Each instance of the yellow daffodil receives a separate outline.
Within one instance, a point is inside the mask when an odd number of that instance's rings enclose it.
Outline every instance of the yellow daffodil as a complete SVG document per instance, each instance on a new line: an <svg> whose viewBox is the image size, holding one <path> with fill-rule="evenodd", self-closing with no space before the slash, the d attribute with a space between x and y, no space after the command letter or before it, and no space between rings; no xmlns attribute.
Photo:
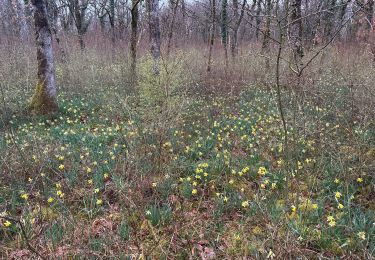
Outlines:
<svg viewBox="0 0 375 260"><path fill-rule="evenodd" d="M361 240L365 240L366 238L366 233L362 231L360 232L358 232L357 235Z"/></svg>
<svg viewBox="0 0 375 260"><path fill-rule="evenodd" d="M10 221L6 220L3 224L6 228L7 227L11 226L12 223Z"/></svg>
<svg viewBox="0 0 375 260"><path fill-rule="evenodd" d="M337 224L336 223L335 221L331 221L327 224L331 227L333 227Z"/></svg>
<svg viewBox="0 0 375 260"><path fill-rule="evenodd" d="M258 172L259 175L264 176L267 172L266 168L264 167L259 167Z"/></svg>

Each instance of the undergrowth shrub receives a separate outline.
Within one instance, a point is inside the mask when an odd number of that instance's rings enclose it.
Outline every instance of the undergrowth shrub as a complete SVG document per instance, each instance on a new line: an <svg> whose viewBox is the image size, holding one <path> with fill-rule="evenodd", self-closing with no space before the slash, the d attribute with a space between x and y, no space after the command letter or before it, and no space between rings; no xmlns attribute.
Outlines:
<svg viewBox="0 0 375 260"><path fill-rule="evenodd" d="M154 123L162 119L170 121L178 116L186 105L186 98L184 86L184 83L188 81L186 77L186 68L184 62L184 55L181 53L164 60L160 60L159 65L160 67L159 74L154 74L153 69L154 63L152 57L148 55L140 62L138 70L139 80L139 87L140 111L144 120L153 122Z"/></svg>
<svg viewBox="0 0 375 260"><path fill-rule="evenodd" d="M138 70L139 83L138 87L139 99L139 113L145 127L143 132L151 145L156 148L154 160L156 160L155 164L158 172L162 166L161 157L164 148L168 148L170 144L165 142L168 131L179 124L182 115L189 103L185 90L186 84L189 80L186 72L187 68L184 62L184 57L181 52L166 59L161 59L159 63L159 73L157 74L153 71L154 62L151 56L147 56L143 58L139 65Z"/></svg>

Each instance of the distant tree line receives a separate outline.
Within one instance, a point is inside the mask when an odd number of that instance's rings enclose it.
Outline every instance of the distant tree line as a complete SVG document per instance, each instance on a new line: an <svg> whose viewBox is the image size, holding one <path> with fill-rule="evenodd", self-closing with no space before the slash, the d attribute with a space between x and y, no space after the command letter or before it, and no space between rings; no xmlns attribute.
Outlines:
<svg viewBox="0 0 375 260"><path fill-rule="evenodd" d="M65 36L76 38L83 52L87 43L85 38L88 33L101 34L109 38L114 50L116 46L128 47L132 82L136 80L137 47L142 38L149 41L149 50L154 60L153 73L159 74L159 60L162 55L169 55L170 51L182 46L206 44L208 53L207 58L207 72L211 71L212 61L212 52L215 46L222 46L226 67L231 61L235 62L240 46L250 43L258 43L263 53L268 53L273 44L279 45L285 41L292 51L292 60L296 67L303 70L303 58L306 50L334 42L349 43L363 42L369 44L375 57L374 16L374 0L203 0L197 1L175 0L162 1L156 0L1 0L0 5L0 44L13 41L30 42L35 31L35 38L38 49L39 79L38 87L41 92L48 85L50 90L55 81L49 73L53 73L53 60L52 39L59 41L59 36L63 31ZM35 95L32 107L36 108L40 102L34 100L39 96L46 96L39 94ZM267 67L269 62L266 58Z"/></svg>

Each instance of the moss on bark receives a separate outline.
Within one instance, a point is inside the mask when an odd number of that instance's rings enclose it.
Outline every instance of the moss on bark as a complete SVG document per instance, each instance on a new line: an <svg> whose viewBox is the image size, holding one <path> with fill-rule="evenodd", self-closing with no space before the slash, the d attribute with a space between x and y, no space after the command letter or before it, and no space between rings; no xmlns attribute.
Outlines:
<svg viewBox="0 0 375 260"><path fill-rule="evenodd" d="M56 112L58 109L58 107L56 99L54 98L49 97L46 92L45 87L42 83L38 83L35 90L34 95L33 95L28 107L29 111L33 114L48 114Z"/></svg>

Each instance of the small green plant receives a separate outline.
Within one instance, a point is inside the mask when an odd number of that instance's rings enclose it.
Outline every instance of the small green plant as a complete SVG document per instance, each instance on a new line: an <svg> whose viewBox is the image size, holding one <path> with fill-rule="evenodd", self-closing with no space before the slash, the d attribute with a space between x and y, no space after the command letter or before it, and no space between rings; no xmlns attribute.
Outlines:
<svg viewBox="0 0 375 260"><path fill-rule="evenodd" d="M152 205L146 212L147 219L148 219L153 226L156 226L160 224L161 220L161 213L160 208L156 205Z"/></svg>
<svg viewBox="0 0 375 260"><path fill-rule="evenodd" d="M171 218L171 214L172 212L171 207L167 204L166 204L162 206L154 205L152 205L146 212L146 216L147 218L153 226L157 226L163 224L165 224L169 222Z"/></svg>
<svg viewBox="0 0 375 260"><path fill-rule="evenodd" d="M130 228L127 221L125 220L123 220L120 224L118 230L120 238L123 241L127 241L129 239L130 235Z"/></svg>
<svg viewBox="0 0 375 260"><path fill-rule="evenodd" d="M101 251L104 246L104 241L103 243L102 239L96 238L91 238L89 242L89 245L91 249L92 250L97 252Z"/></svg>
<svg viewBox="0 0 375 260"><path fill-rule="evenodd" d="M61 242L64 236L64 228L60 221L54 221L51 226L45 231L45 235L47 239L51 241L54 246L55 246Z"/></svg>
<svg viewBox="0 0 375 260"><path fill-rule="evenodd" d="M181 191L184 198L189 199L192 197L192 189L193 191L192 185L188 182L184 181L186 182L183 182L182 186L182 190Z"/></svg>

